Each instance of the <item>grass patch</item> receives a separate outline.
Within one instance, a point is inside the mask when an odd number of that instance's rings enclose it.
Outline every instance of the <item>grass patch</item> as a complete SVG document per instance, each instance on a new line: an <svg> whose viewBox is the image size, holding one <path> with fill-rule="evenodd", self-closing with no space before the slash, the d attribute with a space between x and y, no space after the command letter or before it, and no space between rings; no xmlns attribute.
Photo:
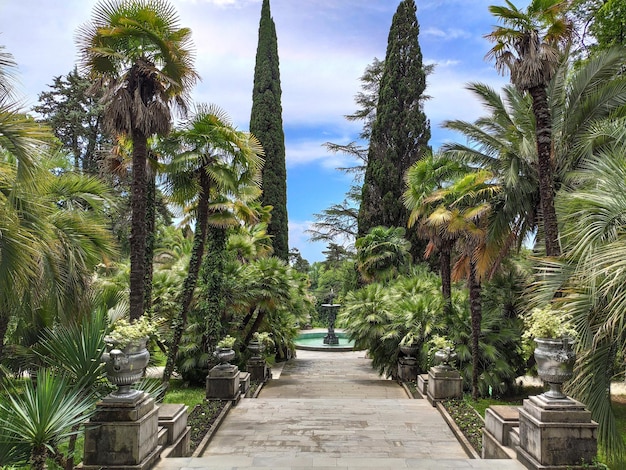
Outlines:
<svg viewBox="0 0 626 470"><path fill-rule="evenodd" d="M190 386L185 383L181 380L171 380L169 388L163 400L163 403L181 403L187 405L190 411L197 405L203 403L205 400L206 394L206 390L204 387Z"/></svg>
<svg viewBox="0 0 626 470"><path fill-rule="evenodd" d="M523 400L527 398L531 395L538 395L544 392L544 387L523 387L518 390L518 392L509 396L501 397L490 397L492 398L482 397L475 401L468 395L465 398L478 413L484 418L486 409L490 406L497 405L522 406Z"/></svg>

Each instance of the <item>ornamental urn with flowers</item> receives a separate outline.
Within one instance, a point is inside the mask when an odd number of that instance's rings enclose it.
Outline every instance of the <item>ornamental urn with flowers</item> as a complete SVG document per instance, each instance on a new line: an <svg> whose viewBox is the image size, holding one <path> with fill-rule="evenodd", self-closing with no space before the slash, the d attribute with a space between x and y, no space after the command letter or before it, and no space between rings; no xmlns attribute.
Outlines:
<svg viewBox="0 0 626 470"><path fill-rule="evenodd" d="M523 318L526 329L523 335L524 340L534 340L536 346L533 352L537 365L537 371L540 378L549 385L549 390L541 395L546 399L563 399L568 398L561 392L562 384L572 378L576 355L573 349L575 342L574 338L575 332L571 324L571 317L567 312L547 306L541 309L535 308Z"/></svg>
<svg viewBox="0 0 626 470"><path fill-rule="evenodd" d="M450 340L443 336L435 335L430 339L431 351L434 351L433 358L434 368L449 370L453 369L452 365L457 358L457 354L454 350L454 343Z"/></svg>
<svg viewBox="0 0 626 470"><path fill-rule="evenodd" d="M249 342L247 347L249 351L253 354L253 359L262 359L262 354L268 346L274 346L274 341L270 338L270 333L266 332L255 332L253 335L253 339Z"/></svg>
<svg viewBox="0 0 626 470"><path fill-rule="evenodd" d="M419 350L419 344L418 340L413 333L410 332L405 335L401 341L399 345L399 349L405 355L407 359L414 358L417 354Z"/></svg>
<svg viewBox="0 0 626 470"><path fill-rule="evenodd" d="M132 385L139 381L144 375L150 355L147 349L147 343L151 336L155 335L157 329L146 317L131 323L124 319L120 319L115 322L109 334L105 336L105 351L102 356L101 361L105 363L105 370L107 374L107 379L113 384L118 386L118 390L109 395L115 399L131 399L143 393L132 389Z"/></svg>
<svg viewBox="0 0 626 470"><path fill-rule="evenodd" d="M215 350L214 355L220 363L217 367L224 369L233 367L229 362L235 358L235 351L232 349L237 339L228 335L218 342Z"/></svg>

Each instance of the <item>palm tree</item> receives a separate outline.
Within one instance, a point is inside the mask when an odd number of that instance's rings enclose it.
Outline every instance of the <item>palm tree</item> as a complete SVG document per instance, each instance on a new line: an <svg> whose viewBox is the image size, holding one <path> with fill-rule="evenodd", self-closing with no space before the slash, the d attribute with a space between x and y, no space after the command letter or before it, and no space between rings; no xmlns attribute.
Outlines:
<svg viewBox="0 0 626 470"><path fill-rule="evenodd" d="M190 40L191 31L187 28L180 28L176 12L170 4L163 0L112 0L95 5L92 21L78 29L78 41L82 65L93 79L97 79L105 88L105 105L103 126L111 133L129 135L133 143L131 195L131 207L132 215L130 245L131 257L130 294L130 317L135 320L144 314L145 301L146 245L146 207L148 139L153 134L164 135L169 132L171 124L170 106L176 105L184 110L184 97L198 77L194 69Z"/></svg>
<svg viewBox="0 0 626 470"><path fill-rule="evenodd" d="M432 204L430 197L434 192L441 189L455 177L463 171L462 166L443 155L434 155L430 153L409 168L405 176L405 180L407 187L403 196L404 204L410 212L408 224L409 228L418 223L418 233L429 240L424 257L428 258L436 249L439 253L440 269L442 295L449 306L451 299L451 259L453 247L459 234L447 225L448 220L439 219L441 223L436 224L427 221L442 201Z"/></svg>
<svg viewBox="0 0 626 470"><path fill-rule="evenodd" d="M423 223L432 228L443 228L458 240L460 255L452 272L453 279L466 279L469 291L472 336L472 397L477 400L479 394L478 381L480 350L479 340L481 333L482 310L481 299L481 280L491 272L496 259L502 248L499 239L490 239L487 229L492 212L492 202L500 189L498 185L492 183L493 175L486 170L476 170L458 176L446 186L434 192L425 202L433 204L436 208Z"/></svg>
<svg viewBox="0 0 626 470"><path fill-rule="evenodd" d="M406 230L401 227L385 227L379 226L371 229L367 235L358 239L354 244L357 249L356 264L362 277L367 283L376 280L388 280L408 267L411 257L409 252L411 244L404 237Z"/></svg>
<svg viewBox="0 0 626 470"><path fill-rule="evenodd" d="M503 24L484 37L496 43L486 56L495 59L496 69L501 72L510 71L511 81L516 88L531 95L536 126L537 157L542 216L544 228L546 252L547 256L560 256L557 219L554 204L555 193L551 150L552 144L552 124L547 93L547 88L559 65L562 57L560 48L571 39L573 24L567 17L568 2L561 0L532 0L525 12L520 10L508 0L505 6L490 6L489 10Z"/></svg>
<svg viewBox="0 0 626 470"><path fill-rule="evenodd" d="M540 196L535 127L531 98L510 86L503 87L502 94L484 84L470 83L467 88L478 98L488 114L471 123L459 120L447 121L442 125L462 133L468 144L454 143L442 145L442 152L461 163L486 169L491 172L502 189L494 205L494 218L490 227L491 232L510 232L509 246L519 248L526 237L538 231L540 237L546 238L538 224ZM626 60L626 50L614 49L595 55L576 68L568 59L562 62L548 88L551 109L553 136L554 188L561 190L570 190L576 186L576 180L569 177L591 155L600 141L589 137L595 125L609 118L614 119L626 114L626 77L619 74L621 64Z"/></svg>
<svg viewBox="0 0 626 470"><path fill-rule="evenodd" d="M4 357L4 341L12 312L20 303L20 297L29 284L29 280L37 270L35 260L38 253L37 245L38 237L21 222L25 220L35 223L39 220L39 206L28 203L30 193L36 186L35 174L38 170L38 152L50 135L45 128L23 114L20 104L16 98L13 85L15 62L11 54L4 51L4 47L0 45L0 231L2 235L0 239L0 359Z"/></svg>
<svg viewBox="0 0 626 470"><path fill-rule="evenodd" d="M509 86L504 87L501 95L489 86L479 83L470 83L467 87L480 101L489 114L471 123L459 120L445 121L443 126L461 133L467 140L468 144L454 143L444 144L441 150L448 158L468 166L482 168L492 173L501 190L497 199L492 202L495 216L492 220L489 229L495 239L502 233L511 234L502 257L513 247L520 248L524 239L540 228L537 224L538 216L537 209L540 200L536 160L535 129L530 97Z"/></svg>
<svg viewBox="0 0 626 470"><path fill-rule="evenodd" d="M180 302L180 312L174 320L174 335L168 351L168 358L163 377L164 382L168 382L174 367L181 338L187 323L188 312L192 302L205 249L208 228L210 224L215 226L222 227L236 224L236 219L227 211L228 201L225 195L234 194L248 186L260 183L260 172L263 152L258 140L248 133L237 131L229 121L225 113L215 106L199 105L193 118L188 121L183 129L172 135L169 145L177 152L170 166L170 180L174 199L184 206L192 199L195 203L195 218L194 241L187 276L183 285Z"/></svg>

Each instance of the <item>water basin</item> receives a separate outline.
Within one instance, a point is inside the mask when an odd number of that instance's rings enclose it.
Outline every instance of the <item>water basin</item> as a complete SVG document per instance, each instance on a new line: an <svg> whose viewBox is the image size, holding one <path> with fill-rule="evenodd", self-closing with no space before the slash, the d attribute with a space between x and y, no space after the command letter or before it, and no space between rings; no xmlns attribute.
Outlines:
<svg viewBox="0 0 626 470"><path fill-rule="evenodd" d="M352 351L354 348L354 342L349 340L346 333L335 331L335 334L339 340L339 344L333 345L324 344L323 340L327 333L328 332L316 332L302 333L296 338L295 343L296 349L302 350L319 351Z"/></svg>

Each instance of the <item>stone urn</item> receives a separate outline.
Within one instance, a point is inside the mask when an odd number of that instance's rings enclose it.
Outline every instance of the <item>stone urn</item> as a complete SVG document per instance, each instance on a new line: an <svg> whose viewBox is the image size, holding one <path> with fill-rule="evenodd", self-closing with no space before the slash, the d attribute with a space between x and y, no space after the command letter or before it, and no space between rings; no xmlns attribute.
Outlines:
<svg viewBox="0 0 626 470"><path fill-rule="evenodd" d="M574 341L570 338L565 337L561 338L534 338L537 346L534 352L539 377L550 386L550 390L541 395L548 399L564 399L568 398L561 391L562 384L571 379L573 375L573 369L576 357L573 347Z"/></svg>
<svg viewBox="0 0 626 470"><path fill-rule="evenodd" d="M407 358L414 358L416 355L419 349L419 347L417 343L413 343L409 345L400 345L399 348L401 352L407 356Z"/></svg>
<svg viewBox="0 0 626 470"><path fill-rule="evenodd" d="M434 361L435 367L441 370L452 370L453 368L451 364L453 362L457 359L457 353L451 348L444 348L436 351L434 355Z"/></svg>
<svg viewBox="0 0 626 470"><path fill-rule="evenodd" d="M113 384L118 386L118 390L110 394L112 398L127 399L131 399L142 392L132 389L132 385L142 379L149 361L150 354L147 348L148 337L133 340L123 344L110 338L105 338L106 350L102 356L101 361L105 363L105 370L107 374L107 379Z"/></svg>
<svg viewBox="0 0 626 470"><path fill-rule="evenodd" d="M233 367L229 362L235 358L235 352L232 348L222 347L216 347L214 355L218 360L220 364L217 366L221 369L227 369Z"/></svg>
<svg viewBox="0 0 626 470"><path fill-rule="evenodd" d="M265 345L261 341L255 340L251 340L248 344L247 349L253 354L253 358L256 359L260 359L262 354L265 349Z"/></svg>

